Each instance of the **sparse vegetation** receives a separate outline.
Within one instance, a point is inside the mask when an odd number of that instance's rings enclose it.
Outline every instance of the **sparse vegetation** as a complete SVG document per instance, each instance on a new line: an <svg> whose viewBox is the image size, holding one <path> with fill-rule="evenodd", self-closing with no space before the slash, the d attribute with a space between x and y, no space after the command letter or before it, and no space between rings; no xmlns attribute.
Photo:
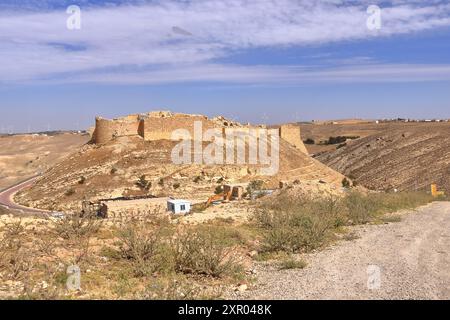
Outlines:
<svg viewBox="0 0 450 320"><path fill-rule="evenodd" d="M141 190L145 190L147 191L151 188L152 184L151 181L149 181L147 180L145 175L142 175L138 180L136 183L136 184Z"/></svg>
<svg viewBox="0 0 450 320"><path fill-rule="evenodd" d="M224 244L222 234L214 232L215 229L203 228L200 232L192 230L176 230L169 223L161 223L142 226L133 223L119 232L119 257L131 262L134 276L143 276L150 275L156 272L173 274L177 273L188 275L202 275L214 277L221 277L227 275L231 275L239 269L233 258L232 249Z"/></svg>
<svg viewBox="0 0 450 320"><path fill-rule="evenodd" d="M200 232L180 232L172 239L172 247L174 255L174 263L175 271L187 274L193 274L210 276L215 277L220 277L238 272L239 268L234 259L232 254L233 250L223 245L220 238L211 229L207 229Z"/></svg>
<svg viewBox="0 0 450 320"><path fill-rule="evenodd" d="M165 253L166 246L162 240L162 236L168 225L160 226L156 224L147 225L143 226L138 223L131 223L119 231L119 238L118 242L119 248L119 256L125 260L130 262L134 275L138 277L147 276L151 275L155 272L164 270L170 262L170 258Z"/></svg>
<svg viewBox="0 0 450 320"><path fill-rule="evenodd" d="M85 184L86 181L86 177L82 176L82 178L81 176L78 182L78 184L82 185Z"/></svg>
<svg viewBox="0 0 450 320"><path fill-rule="evenodd" d="M30 272L34 267L35 262L33 256L28 253L25 244L26 231L21 221L19 221L12 223L8 223L3 227L1 231L3 234L0 239L0 279L3 279L2 275L11 280L20 280L26 277L27 272Z"/></svg>
<svg viewBox="0 0 450 320"><path fill-rule="evenodd" d="M218 186L214 189L216 190L213 192L217 195L222 194L224 191L224 189L222 185Z"/></svg>
<svg viewBox="0 0 450 320"><path fill-rule="evenodd" d="M40 226L39 231L30 232L22 222L7 224L0 229L0 281L5 282L10 279L12 284L21 283L19 288L10 291L11 297L19 297L27 299L46 299L77 298L89 293L89 298L169 299L203 299L220 298L224 285L228 286L242 280L245 275L237 257L243 255L237 247L246 241L240 233L230 223L220 222L197 226L178 226L171 224L169 219L154 217L150 220L124 220L111 226L102 224L100 220L92 217L73 215L51 221ZM82 275L82 292L71 294L66 287L68 276L65 271L69 265L79 265Z"/></svg>
<svg viewBox="0 0 450 320"><path fill-rule="evenodd" d="M60 218L59 218L54 221L52 230L57 234L57 236L67 240L76 240L80 239L84 237L90 237L97 233L101 227L102 221L96 217L92 216L84 216L80 214L67 214Z"/></svg>
<svg viewBox="0 0 450 320"><path fill-rule="evenodd" d="M254 180L249 183L249 184L246 191L249 196L252 197L255 192L258 192L262 190L264 183L264 181L260 180Z"/></svg>
<svg viewBox="0 0 450 320"><path fill-rule="evenodd" d="M402 221L402 217L400 215L396 214L397 215L388 215L381 218L382 221L386 223L397 223Z"/></svg>
<svg viewBox="0 0 450 320"><path fill-rule="evenodd" d="M309 251L320 247L327 239L330 235L332 229L336 226L339 212L337 212L329 206L330 212L321 200L313 201L307 201L300 199L296 199L286 196L268 201L255 213L254 217L257 224L264 229L262 251L282 251L296 253L296 252Z"/></svg>
<svg viewBox="0 0 450 320"><path fill-rule="evenodd" d="M351 182L346 178L345 177L342 181L342 186L345 188L350 188L351 186Z"/></svg>
<svg viewBox="0 0 450 320"><path fill-rule="evenodd" d="M307 138L309 139L304 140L304 143L308 145L313 145L315 144L315 140L311 138Z"/></svg>
<svg viewBox="0 0 450 320"><path fill-rule="evenodd" d="M262 243L261 248L262 252L283 252L294 253L307 252L324 246L328 241L333 239L335 233L341 226L360 224L364 224L382 219L385 213L395 212L401 209L410 209L426 203L431 200L430 196L420 193L397 193L393 194L377 193L371 193L367 195L354 191L342 199L331 195L321 199L311 199L297 198L284 194L263 202L253 216L253 220L262 230Z"/></svg>
<svg viewBox="0 0 450 320"><path fill-rule="evenodd" d="M68 197L74 195L76 193L75 189L71 188L67 190L66 190L64 194L64 195Z"/></svg>
<svg viewBox="0 0 450 320"><path fill-rule="evenodd" d="M290 258L283 259L279 264L279 268L282 270L302 269L304 269L307 265L307 263L303 260L298 260L292 257L288 257Z"/></svg>
<svg viewBox="0 0 450 320"><path fill-rule="evenodd" d="M361 138L358 136L339 136L333 137L332 135L328 140L323 143L323 144L328 145L343 144L348 140L353 140Z"/></svg>

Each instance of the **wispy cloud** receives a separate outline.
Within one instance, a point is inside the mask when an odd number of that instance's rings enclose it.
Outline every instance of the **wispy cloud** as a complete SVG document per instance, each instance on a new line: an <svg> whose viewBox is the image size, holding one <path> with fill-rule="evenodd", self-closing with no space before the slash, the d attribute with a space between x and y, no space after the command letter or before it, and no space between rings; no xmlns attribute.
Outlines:
<svg viewBox="0 0 450 320"><path fill-rule="evenodd" d="M168 0L160 3L140 1L105 7L91 7L87 1L82 2L82 30L66 30L66 20L68 16L65 11L47 6L45 10L21 12L16 7L0 12L0 82L88 82L111 83L158 83L196 81L212 81L254 83L283 81L288 82L329 81L408 81L449 79L450 75L450 66L424 65L374 65L369 59L343 68L315 69L299 66L253 66L220 64L220 58L228 57L238 50L272 47L285 47L369 39L373 37L386 37L450 26L450 4L440 1L390 1L383 9L383 27L378 31L369 31L366 26L368 1L333 0L315 1L300 0L246 1L242 0L224 1L205 0L186 2Z"/></svg>
<svg viewBox="0 0 450 320"><path fill-rule="evenodd" d="M64 76L60 75L57 79L45 79L47 83L63 82L68 83L94 83L134 85L139 84L161 84L195 82L203 82L272 85L284 84L284 85L330 83L409 82L436 81L450 81L450 65L422 65L388 64L357 65L329 68L315 68L296 66L268 66L264 65L252 66L213 64L194 64L179 66L167 66L143 70L122 70L118 72L107 71L92 73L71 73Z"/></svg>

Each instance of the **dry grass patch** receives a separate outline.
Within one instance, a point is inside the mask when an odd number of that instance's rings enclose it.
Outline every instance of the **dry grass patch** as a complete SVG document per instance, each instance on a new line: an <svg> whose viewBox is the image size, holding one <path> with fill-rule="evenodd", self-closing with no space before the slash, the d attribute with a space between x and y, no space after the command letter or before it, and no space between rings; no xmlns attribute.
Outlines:
<svg viewBox="0 0 450 320"><path fill-rule="evenodd" d="M253 222L261 229L262 239L261 252L281 252L295 253L308 252L322 247L329 243L342 226L365 224L382 220L398 221L398 217L384 215L403 209L411 209L427 203L432 200L429 195L417 192L393 193L375 193L363 194L352 190L346 197L338 197L331 195L318 199L310 199L289 196L285 194L268 199L260 204L253 216Z"/></svg>
<svg viewBox="0 0 450 320"><path fill-rule="evenodd" d="M281 270L287 270L300 269L304 269L307 265L306 261L305 261L301 259L299 260L292 257L289 257L289 258L282 260L279 264L280 271Z"/></svg>

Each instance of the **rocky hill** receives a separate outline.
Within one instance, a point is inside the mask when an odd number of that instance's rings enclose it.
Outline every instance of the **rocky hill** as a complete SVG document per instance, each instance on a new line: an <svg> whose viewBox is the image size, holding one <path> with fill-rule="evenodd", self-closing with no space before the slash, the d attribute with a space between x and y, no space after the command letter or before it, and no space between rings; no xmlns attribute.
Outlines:
<svg viewBox="0 0 450 320"><path fill-rule="evenodd" d="M82 200L108 199L117 197L150 195L155 196L173 196L191 199L205 199L214 194L215 189L224 183L234 183L249 182L253 180L263 180L268 188L275 188L283 181L312 182L336 189L340 188L343 176L302 152L282 139L280 145L280 170L276 176L258 176L258 165L176 165L172 163L171 152L177 142L167 140L145 141L139 137L121 137L102 145L86 144L76 152L46 172L33 187L15 196L17 202L33 207L54 210L79 210Z"/></svg>
<svg viewBox="0 0 450 320"><path fill-rule="evenodd" d="M354 179L367 188L379 190L391 190L395 188L402 190L429 190L430 184L434 182L450 194L450 123L404 123L403 124L387 125L380 126L376 133L357 140L348 141L345 146L338 149L334 148L319 155L317 159L336 170ZM374 125L370 125L369 130L374 130ZM341 128L339 133L345 132Z"/></svg>

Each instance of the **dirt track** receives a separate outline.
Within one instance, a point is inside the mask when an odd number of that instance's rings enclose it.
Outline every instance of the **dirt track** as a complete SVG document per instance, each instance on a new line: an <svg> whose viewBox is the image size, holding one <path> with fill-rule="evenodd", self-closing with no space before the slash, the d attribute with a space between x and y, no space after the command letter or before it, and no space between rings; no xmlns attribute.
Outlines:
<svg viewBox="0 0 450 320"><path fill-rule="evenodd" d="M405 215L402 222L385 225L377 225L357 227L355 231L361 238L350 241L343 241L323 251L306 256L308 266L303 270L280 271L274 266L261 265L257 266L258 281L255 289L242 294L237 298L258 299L450 299L450 202L438 202ZM372 290L368 288L369 275L374 276L373 270L367 268L373 265L379 267L381 272L379 289L376 282L371 282Z"/></svg>

